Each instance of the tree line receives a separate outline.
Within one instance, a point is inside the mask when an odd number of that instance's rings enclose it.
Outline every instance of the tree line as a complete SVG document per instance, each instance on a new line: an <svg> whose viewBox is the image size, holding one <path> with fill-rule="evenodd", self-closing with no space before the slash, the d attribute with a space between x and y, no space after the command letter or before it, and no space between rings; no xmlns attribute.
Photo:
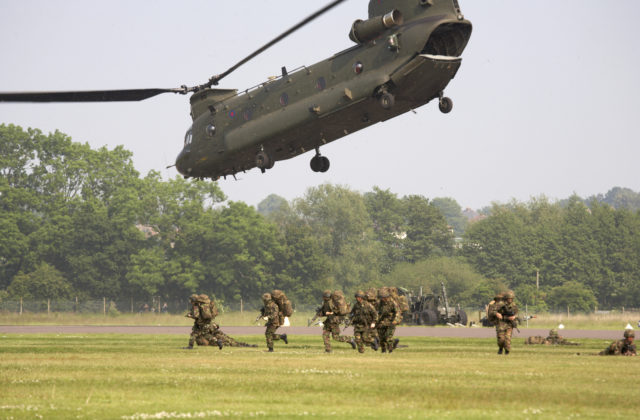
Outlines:
<svg viewBox="0 0 640 420"><path fill-rule="evenodd" d="M281 288L299 305L316 304L323 289L340 289L352 294L356 289L385 284L427 290L445 282L450 297L467 306L480 306L500 288L513 287L521 302L543 309L565 308L568 301L577 311L618 305L637 306L640 290L640 215L625 208L616 209L595 200L589 206L575 196L566 203L551 203L544 199L492 206L484 219L467 225L459 206L452 198L428 198L418 195L402 196L377 188L362 194L346 186L326 184L308 189L304 196L290 201L271 194L255 208L242 202L228 201L217 182L185 180L180 177L165 180L155 171L141 177L132 164L132 154L122 147L93 149L58 132L48 134L12 125L0 125L0 298L50 299L114 299L125 296L138 300L180 300L195 292L213 295L222 303L258 302L263 291ZM540 288L535 287L536 271L540 279Z"/></svg>

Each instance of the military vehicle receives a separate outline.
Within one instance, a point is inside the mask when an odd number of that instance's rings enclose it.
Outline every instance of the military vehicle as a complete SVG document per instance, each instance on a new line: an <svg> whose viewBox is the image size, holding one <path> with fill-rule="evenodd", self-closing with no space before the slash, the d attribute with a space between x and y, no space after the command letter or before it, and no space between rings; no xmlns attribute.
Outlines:
<svg viewBox="0 0 640 420"><path fill-rule="evenodd" d="M432 293L422 294L422 287L418 295L414 295L407 290L399 288L399 293L406 296L409 304L410 310L404 314L403 322L407 324L421 325L456 324L467 325L467 314L461 309L459 305L455 306L450 305L443 282L441 282L441 295L435 295Z"/></svg>
<svg viewBox="0 0 640 420"><path fill-rule="evenodd" d="M325 173L329 168L329 159L320 153L321 146L352 133L407 112L437 99L442 113L452 111L452 101L442 93L460 67L462 54L470 38L472 25L462 14L458 0L369 0L368 19L354 21L348 35L355 45L309 67L303 66L292 71L282 67L280 76L244 90L215 88L223 78L282 39L345 0L336 0L283 33L221 74L213 76L206 83L196 86L165 89L141 89L55 92L0 92L0 102L72 102L139 101L164 93L190 94L192 124L186 132L183 146L174 165L185 178L210 179L235 175L256 167L263 172L273 167L276 161L285 160L310 151L316 151L310 162L311 170ZM322 42L322 30L313 42ZM411 147L398 145L395 139L391 147Z"/></svg>

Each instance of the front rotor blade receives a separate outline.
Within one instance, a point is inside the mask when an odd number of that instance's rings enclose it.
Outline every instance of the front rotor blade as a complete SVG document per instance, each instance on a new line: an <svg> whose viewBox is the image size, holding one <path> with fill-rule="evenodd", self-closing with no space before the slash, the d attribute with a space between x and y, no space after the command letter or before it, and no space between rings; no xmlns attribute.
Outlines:
<svg viewBox="0 0 640 420"><path fill-rule="evenodd" d="M173 92L174 93L186 93L184 89L152 89L105 90L99 91L70 91L48 92L0 92L0 102L110 102L133 101L141 101L163 93Z"/></svg>

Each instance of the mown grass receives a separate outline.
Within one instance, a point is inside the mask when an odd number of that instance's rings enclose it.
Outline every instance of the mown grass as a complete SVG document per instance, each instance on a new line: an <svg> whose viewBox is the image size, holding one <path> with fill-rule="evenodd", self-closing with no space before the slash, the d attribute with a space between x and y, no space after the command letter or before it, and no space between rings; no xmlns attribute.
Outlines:
<svg viewBox="0 0 640 420"><path fill-rule="evenodd" d="M0 418L27 418L64 419L71 418L110 419L250 417L270 418L462 418L466 419L505 418L610 418L636 415L637 381L640 359L625 357L601 357L594 355L608 343L602 340L579 340L580 347L525 346L520 339L514 339L512 355L497 356L494 339L405 338L401 342L409 346L387 355L369 350L360 355L344 343L334 343L334 353L325 354L320 336L291 336L289 346L276 341L276 353L265 353L264 336L235 337L259 345L259 348L211 348L181 349L186 337L171 335L130 335L108 334L66 335L38 335L6 334L0 337Z"/></svg>
<svg viewBox="0 0 640 420"><path fill-rule="evenodd" d="M19 314L18 313L0 313L0 325L135 325L180 326L191 326L194 322L182 315L153 313L133 314L124 313L113 316L98 314L56 312L50 313L27 313ZM568 329L599 329L622 330L628 323L636 327L640 318L640 312L622 312L565 315L567 314L539 314L528 322L529 328L540 328L547 329L557 327L561 322ZM244 326L253 325L257 312L247 311L243 312L229 312L221 313L216 319L222 326ZM313 312L295 312L290 320L292 325L299 326L307 326L307 320L313 317ZM478 321L478 311L468 312L470 321Z"/></svg>

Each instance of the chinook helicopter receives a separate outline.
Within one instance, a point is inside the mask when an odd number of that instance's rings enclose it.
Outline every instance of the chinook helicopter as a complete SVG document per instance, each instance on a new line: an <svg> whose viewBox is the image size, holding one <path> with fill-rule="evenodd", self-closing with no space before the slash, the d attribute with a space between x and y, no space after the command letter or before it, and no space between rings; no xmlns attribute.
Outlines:
<svg viewBox="0 0 640 420"><path fill-rule="evenodd" d="M289 159L310 151L316 151L309 164L313 172L326 172L330 165L329 159L320 153L320 147L354 132L420 107L434 99L438 99L440 112L447 113L452 110L452 101L442 93L460 67L462 54L471 36L472 24L464 18L457 0L369 0L368 19L354 21L348 35L355 45L311 66L303 66L292 71L282 67L280 75L243 91L215 87L226 76L285 37L344 1L336 0L294 26L224 72L214 76L202 85L167 89L144 89L50 92L0 92L0 102L86 102L139 101L164 93L192 94L190 98L192 124L185 134L183 149L179 152L174 167L186 178L218 180L257 167L263 172L273 167L276 161Z"/></svg>

